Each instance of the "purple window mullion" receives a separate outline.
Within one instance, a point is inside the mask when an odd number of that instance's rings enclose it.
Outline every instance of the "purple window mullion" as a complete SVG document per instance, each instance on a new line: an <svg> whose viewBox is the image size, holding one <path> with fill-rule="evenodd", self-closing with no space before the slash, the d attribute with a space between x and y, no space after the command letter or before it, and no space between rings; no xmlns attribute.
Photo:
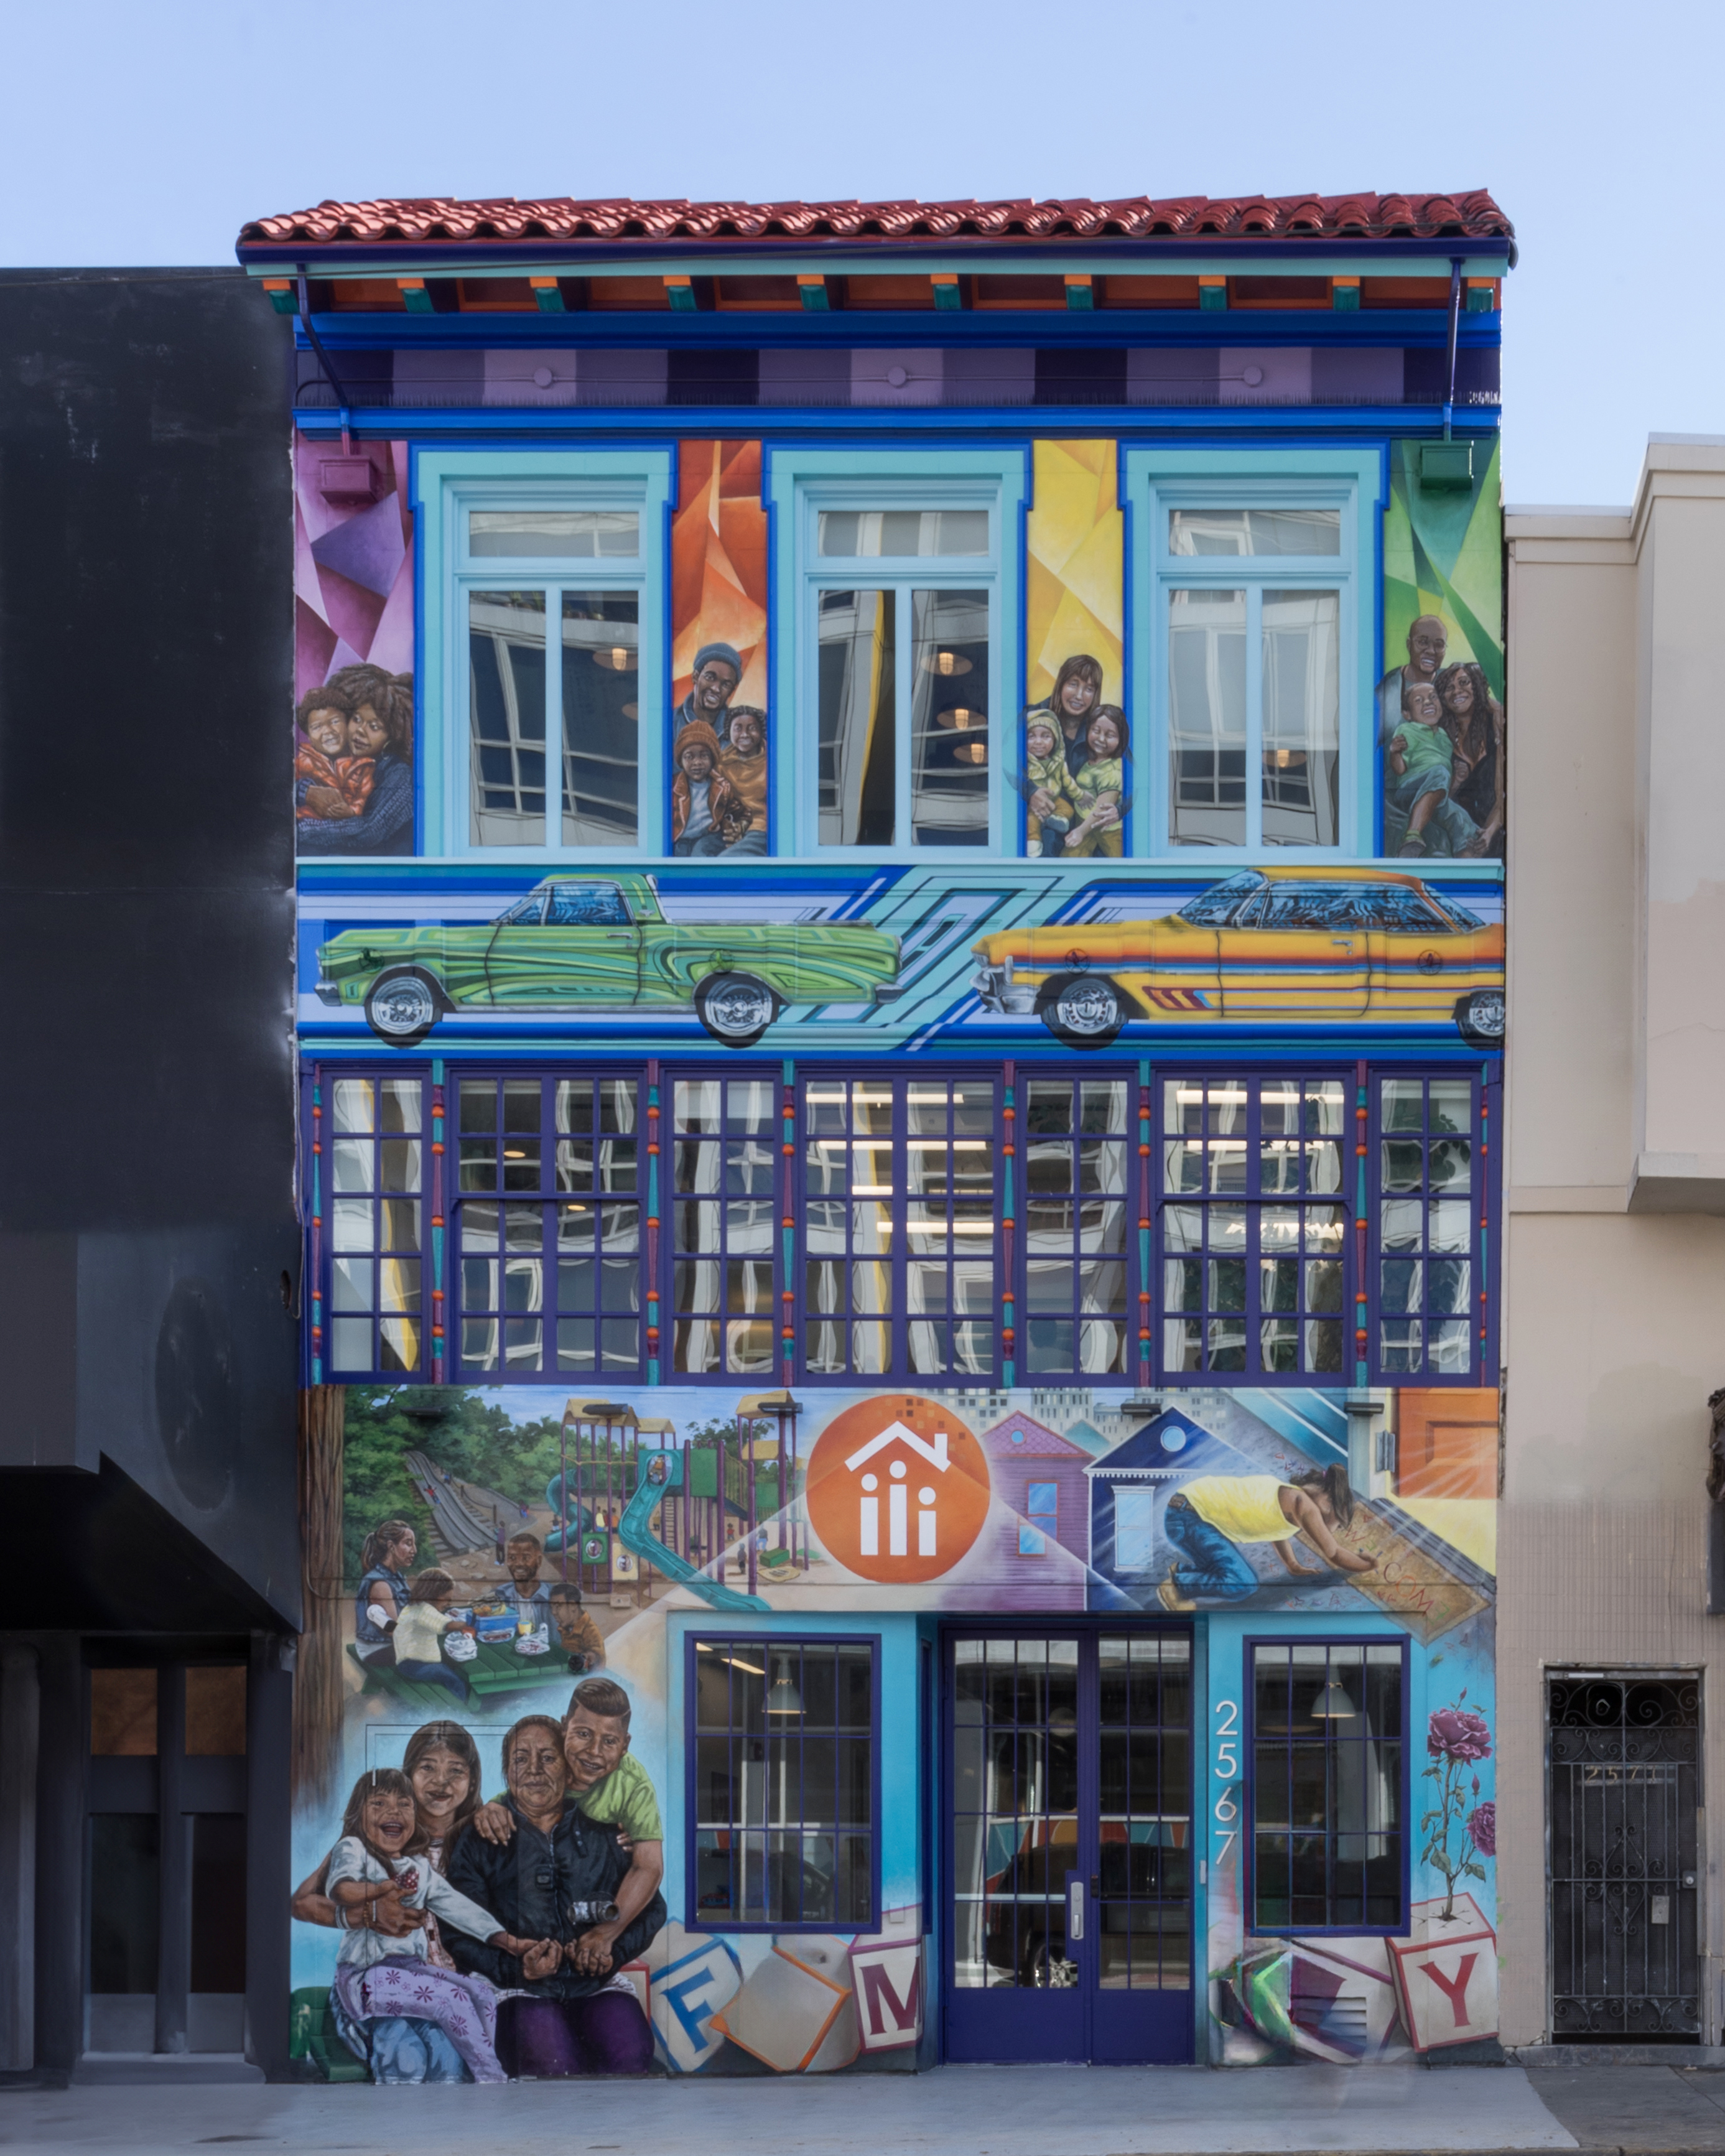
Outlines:
<svg viewBox="0 0 1725 2156"><path fill-rule="evenodd" d="M430 1214L432 1276L431 1309L432 1383L438 1385L447 1381L447 1337L444 1309L444 1164L445 1149L444 1130L444 1063L440 1059L433 1063Z"/></svg>
<svg viewBox="0 0 1725 2156"><path fill-rule="evenodd" d="M315 1387L323 1383L322 1200L321 1163L322 1138L321 1064L312 1066L312 1127L311 1382Z"/></svg>
<svg viewBox="0 0 1725 2156"><path fill-rule="evenodd" d="M1356 1252L1355 1322L1355 1383L1362 1389L1368 1385L1369 1363L1375 1359L1370 1353L1371 1330L1368 1245L1368 1164L1370 1148L1370 1091L1367 1065L1357 1064L1355 1120L1356 1138L1355 1244Z"/></svg>

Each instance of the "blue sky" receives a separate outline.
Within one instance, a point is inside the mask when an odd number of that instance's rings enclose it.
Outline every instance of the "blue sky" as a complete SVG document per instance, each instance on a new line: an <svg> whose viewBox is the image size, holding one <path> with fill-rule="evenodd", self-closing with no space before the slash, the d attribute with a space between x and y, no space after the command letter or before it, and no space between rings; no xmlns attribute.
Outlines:
<svg viewBox="0 0 1725 2156"><path fill-rule="evenodd" d="M924 198L1490 188L1517 223L1523 259L1507 295L1505 483L1512 503L1628 501L1649 431L1725 434L1725 292L1713 218L1725 8L1660 0L1623 8L1593 0L1501 0L1494 8L1294 8L1271 0L1095 0L1081 9L1022 0L876 0L863 11L774 0L652 0L504 11L437 1L85 0L83 5L6 10L8 106L0 139L0 264L95 265L224 261L243 219L331 198L428 193Z"/></svg>

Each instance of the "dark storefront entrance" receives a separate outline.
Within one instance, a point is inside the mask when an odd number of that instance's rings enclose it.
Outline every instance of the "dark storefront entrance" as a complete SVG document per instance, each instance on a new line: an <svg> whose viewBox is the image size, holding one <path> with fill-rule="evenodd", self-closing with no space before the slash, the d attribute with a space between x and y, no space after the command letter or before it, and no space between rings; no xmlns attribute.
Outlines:
<svg viewBox="0 0 1725 2156"><path fill-rule="evenodd" d="M942 1783L947 1906L942 1984L947 2056L955 2061L1182 2062L1192 2056L1193 1857L1192 1853L1191 1636L1174 1629L1095 1629L1075 1624L1061 1629L953 1630L945 1642Z"/></svg>
<svg viewBox="0 0 1725 2156"><path fill-rule="evenodd" d="M90 1917L86 1952L85 2054L241 2053L245 2043L247 1873L247 1665L238 1661L96 1666L89 1670L86 1855Z"/></svg>

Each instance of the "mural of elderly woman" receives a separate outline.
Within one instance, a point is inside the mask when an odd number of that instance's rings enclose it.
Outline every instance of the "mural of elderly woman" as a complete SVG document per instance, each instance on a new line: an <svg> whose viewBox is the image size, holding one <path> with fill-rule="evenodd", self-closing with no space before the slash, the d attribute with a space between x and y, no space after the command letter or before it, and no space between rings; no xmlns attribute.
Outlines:
<svg viewBox="0 0 1725 2156"><path fill-rule="evenodd" d="M1506 763L1504 709L1491 691L1481 668L1475 662L1458 662L1440 670L1435 684L1443 711L1443 722L1455 747L1450 795L1480 827L1479 839L1468 850L1499 855L1504 851Z"/></svg>
<svg viewBox="0 0 1725 2156"><path fill-rule="evenodd" d="M587 1937L614 1906L633 1860L619 1848L616 1835L565 1799L570 1780L562 1725L547 1715L528 1715L505 1733L502 1753L512 1838L504 1845L487 1841L471 1825L460 1837L450 1862L450 1882L468 1897L496 1911L504 1927L561 1940L560 1966L529 1968L523 1984L506 1954L465 1934L451 1939L459 1965L490 1976L506 1993L498 2025L500 2055L511 2074L536 2078L646 2072L652 2060L653 2035L623 1966L642 1953L666 1921L666 1904L657 1892L596 1958L587 1950Z"/></svg>
<svg viewBox="0 0 1725 2156"><path fill-rule="evenodd" d="M1182 1484L1169 1499L1164 1516L1164 1533L1177 1553L1158 1590L1158 1599L1169 1611L1190 1612L1199 1601L1238 1602L1256 1593L1261 1583L1240 1546L1266 1543L1274 1547L1286 1572L1296 1578L1312 1577L1312 1568L1295 1561L1294 1538L1303 1539L1332 1569L1360 1573L1375 1569L1375 1560L1337 1543L1332 1530L1351 1524L1354 1503L1345 1467L1338 1463L1322 1470L1304 1471L1286 1478L1271 1475L1197 1476Z"/></svg>
<svg viewBox="0 0 1725 2156"><path fill-rule="evenodd" d="M379 667L359 664L339 670L324 686L344 701L349 711L346 754L355 761L371 760L370 789L362 808L332 815L327 794L321 792L305 807L321 806L325 813L301 817L296 825L297 851L303 855L396 855L412 854L413 843L413 689L411 675L390 675Z"/></svg>

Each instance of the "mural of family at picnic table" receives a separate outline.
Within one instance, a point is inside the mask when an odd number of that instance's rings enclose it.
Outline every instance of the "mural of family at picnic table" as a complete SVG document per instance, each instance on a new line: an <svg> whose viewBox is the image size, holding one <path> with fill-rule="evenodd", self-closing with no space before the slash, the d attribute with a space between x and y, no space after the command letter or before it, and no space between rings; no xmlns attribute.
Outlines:
<svg viewBox="0 0 1725 2156"><path fill-rule="evenodd" d="M1147 1922L1160 1938L1157 1998L1209 2018L1208 2056L1239 2061L1402 2057L1490 2035L1495 2019L1491 1696L1497 1394L1286 1391L1187 1392L1144 1404L1091 1391L746 1394L670 1388L565 1401L533 1389L348 1389L341 1575L318 1594L304 1645L295 1842L294 2050L307 2074L411 2083L668 2072L891 2071L932 2061L939 1998L1086 1982L1080 1948L1040 1922L1061 1825L1059 1769L1079 1730L1060 1698L1061 1640L1020 1640L1002 1693L993 1647L957 1645L955 1722L880 1712L898 1655L914 1700L919 1640L977 1619L1033 1634L1100 1625L1105 1779L1111 1664L1160 1657L1159 1717L1154 1798L1122 1783L1099 1828L1104 1892L1135 1897L1130 1949L1103 1944L1099 1983L1137 1994ZM952 1743L958 1838L931 1870L919 1786ZM1024 1658L1035 1656L1048 1767L1025 1779L999 1717L1025 1719ZM1341 1789L1343 1816L1305 1825L1313 1771ZM1240 1744L1256 1743L1257 1815L1247 1831ZM974 1802L990 1821L970 1880L963 1811ZM1209 1703L1188 1679L1195 1627L1208 1640ZM1373 1420L1368 1458L1396 1465L1361 1472L1360 1414ZM966 1795L973 1723L984 1793ZM1234 1741L1204 1753L1204 1717Z"/></svg>

